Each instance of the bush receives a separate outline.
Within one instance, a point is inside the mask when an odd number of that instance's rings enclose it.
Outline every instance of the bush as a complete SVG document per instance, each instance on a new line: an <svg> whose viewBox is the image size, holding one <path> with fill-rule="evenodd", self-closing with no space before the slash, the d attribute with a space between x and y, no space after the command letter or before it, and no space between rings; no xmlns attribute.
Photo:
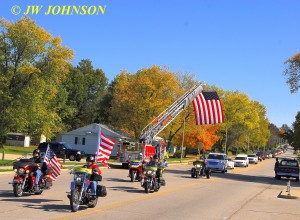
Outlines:
<svg viewBox="0 0 300 220"><path fill-rule="evenodd" d="M181 158L181 150L178 150L173 154L173 158ZM185 154L185 149L183 152L183 158Z"/></svg>

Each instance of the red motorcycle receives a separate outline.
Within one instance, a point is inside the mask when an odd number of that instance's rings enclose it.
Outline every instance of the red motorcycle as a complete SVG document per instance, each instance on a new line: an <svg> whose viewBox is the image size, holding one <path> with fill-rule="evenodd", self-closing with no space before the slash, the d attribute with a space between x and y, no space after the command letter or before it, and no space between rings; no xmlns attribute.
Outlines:
<svg viewBox="0 0 300 220"><path fill-rule="evenodd" d="M131 182L132 182L136 181L134 180L141 181L143 177L143 165L141 161L139 160L132 160L131 162L130 160L129 167L129 176L131 180Z"/></svg>
<svg viewBox="0 0 300 220"><path fill-rule="evenodd" d="M38 195L42 193L44 189L48 189L52 186L52 182L48 175L42 175L39 180L38 187L38 191L34 191L36 190L34 188L36 179L35 172L39 167L38 164L34 163L34 159L21 159L13 164L13 168L15 172L14 178L12 183L14 195L17 197L21 197L24 191L29 193Z"/></svg>

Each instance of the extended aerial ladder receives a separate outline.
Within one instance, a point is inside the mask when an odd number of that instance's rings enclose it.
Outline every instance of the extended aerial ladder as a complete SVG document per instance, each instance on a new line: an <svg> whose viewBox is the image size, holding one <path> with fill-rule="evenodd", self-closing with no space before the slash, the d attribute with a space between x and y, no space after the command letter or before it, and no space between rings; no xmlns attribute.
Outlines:
<svg viewBox="0 0 300 220"><path fill-rule="evenodd" d="M157 135L175 119L181 111L182 112L195 98L195 97L201 93L203 89L202 87L202 83L198 82L188 91L178 99L151 122L142 130L141 135L140 142L150 145L151 145L156 135Z"/></svg>

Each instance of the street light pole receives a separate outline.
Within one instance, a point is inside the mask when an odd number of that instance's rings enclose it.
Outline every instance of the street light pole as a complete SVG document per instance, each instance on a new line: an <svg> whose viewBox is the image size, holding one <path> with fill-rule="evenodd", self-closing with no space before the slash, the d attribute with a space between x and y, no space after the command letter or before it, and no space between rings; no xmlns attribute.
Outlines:
<svg viewBox="0 0 300 220"><path fill-rule="evenodd" d="M184 113L183 129L182 139L181 150L181 156L180 163L182 163L183 150L184 140L185 126L185 121L186 117Z"/></svg>

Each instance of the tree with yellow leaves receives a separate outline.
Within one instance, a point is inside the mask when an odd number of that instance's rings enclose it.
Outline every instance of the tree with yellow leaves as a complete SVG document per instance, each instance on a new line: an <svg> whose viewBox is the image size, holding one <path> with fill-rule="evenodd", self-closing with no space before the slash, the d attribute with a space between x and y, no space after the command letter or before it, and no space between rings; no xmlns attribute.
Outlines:
<svg viewBox="0 0 300 220"><path fill-rule="evenodd" d="M36 135L44 134L49 137L56 131L60 131L62 127L60 112L64 106L67 95L65 89L61 86L64 79L69 70L70 62L73 57L73 51L68 48L61 45L62 41L59 37L52 37L51 34L35 24L35 22L28 17L24 17L14 23L12 23L4 19L0 19L0 27L1 31L0 36L0 119L1 123L0 130L0 136L3 137L7 131L22 132L35 136Z"/></svg>

